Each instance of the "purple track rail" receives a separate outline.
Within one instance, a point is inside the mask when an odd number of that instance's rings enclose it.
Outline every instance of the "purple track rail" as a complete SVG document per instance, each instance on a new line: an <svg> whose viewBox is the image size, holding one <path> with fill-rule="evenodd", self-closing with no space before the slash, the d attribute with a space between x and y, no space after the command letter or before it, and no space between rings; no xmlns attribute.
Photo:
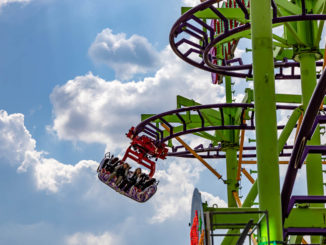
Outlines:
<svg viewBox="0 0 326 245"><path fill-rule="evenodd" d="M212 49L228 37L230 41L233 35L250 29L250 15L241 0L236 0L239 7L248 21L233 29L229 29L228 20L220 11L213 6L217 0L208 0L193 8L188 11L177 20L170 32L170 44L174 52L184 61L196 67L213 73L217 73L222 75L246 78L252 78L252 64L243 64L242 59L237 57L230 60L221 60L222 65L216 63L217 58ZM298 136L293 148L281 193L283 217L283 222L289 214L295 203L326 203L326 197L322 196L294 196L290 199L298 170L302 165L308 153L315 153L326 154L326 147L322 146L306 146L307 141L312 135L318 123L326 123L326 116L318 116L319 108L323 100L326 93L326 72L324 71L321 75L317 74L317 78L320 78L306 111ZM274 0L271 0L271 7L273 11L272 24L296 21L319 20L326 20L326 15L322 14L312 14L306 13L305 0L301 0L301 13L297 15L277 17L277 6ZM275 79L299 79L302 77L297 73L295 68L300 66L298 62L290 61L286 59L282 61L274 61L275 73ZM217 35L212 27L202 20L196 17L196 13L205 10L210 10L218 18L223 22L224 30L221 34ZM326 235L326 229L322 228L288 228L284 230L284 235ZM207 158L212 157L211 152L218 158L222 157L219 153L218 147L197 147L195 151L207 153ZM222 127L212 127L211 130L224 129L255 129L253 123L250 125L222 125ZM187 131L185 123L183 132L178 132L179 135L201 131L210 130L203 124L201 128ZM164 141L178 135L173 132L173 125L167 124L171 131L170 136L164 138L161 130L162 137L157 137L158 140ZM178 152L178 148L170 154L174 156L190 157L187 151ZM290 68L290 74L284 74L284 68ZM321 67L323 62L317 61L316 66ZM139 129L143 130L146 125L142 125ZM199 45L192 40L197 39Z"/></svg>
<svg viewBox="0 0 326 245"><path fill-rule="evenodd" d="M208 0L189 10L178 19L173 26L170 32L170 45L175 53L182 59L188 63L194 66L207 71L224 75L245 78L252 78L252 64L243 64L241 57L228 60L222 60L222 65L213 64L219 57L213 57L211 51L213 47L223 40L237 33L250 29L251 26L249 22L230 30L228 27L228 19L212 5L216 3L216 0ZM282 61L275 61L274 66L276 68L275 79L300 79L300 74L296 74L296 70L295 67L300 67L299 63L285 59ZM326 15L307 14L304 10L304 3L303 5L301 14L297 15L278 17L277 14L277 7L274 0L272 0L273 17L272 22L275 24L284 22L314 20L326 20ZM207 9L211 10L216 16L216 18L220 18L224 25L224 32L215 37L214 29L204 21L195 16L197 12L203 11ZM246 8L240 0L236 0L237 3L247 20L249 21L250 16ZM291 74L284 74L284 68L291 68ZM321 67L323 62L317 60L316 66ZM193 39L199 40L200 44L194 42ZM186 51L183 51L185 48L183 44L187 45ZM191 55L196 53L196 58ZM204 33L203 28L208 31ZM197 60L201 56L201 60ZM320 77L318 73L316 77Z"/></svg>
<svg viewBox="0 0 326 245"><path fill-rule="evenodd" d="M254 117L254 104L234 103L230 104L226 103L227 104L216 104L202 105L182 108L158 114L147 119L138 124L135 128L135 135L141 135L143 134L154 140L156 144L160 144L178 136L194 133L206 131L219 130L238 130L242 129L249 130L255 130ZM238 125L227 125L224 118L224 112L222 112L228 108L234 108L240 110L240 119ZM206 109L216 109L216 116L220 117L221 125L210 125L209 120L205 119L204 112L202 112ZM195 112L199 117L201 121L201 126L197 128L187 128L186 119L190 112ZM277 105L277 110L294 110L297 106L283 105ZM181 121L178 122L170 123L165 120L164 117L174 115ZM251 109L249 117L249 124L242 123L244 118L244 113L249 109ZM170 130L169 134L165 136L163 132L164 130L162 126L158 123L163 123L167 125ZM182 130L175 133L175 126L182 126ZM285 125L278 125L277 128L279 129L283 129Z"/></svg>
<svg viewBox="0 0 326 245"><path fill-rule="evenodd" d="M194 148L194 149L198 155L199 155L203 158L210 159L221 159L226 158L226 157L225 153L221 154L223 152L220 145L218 146L214 146L211 144L207 147L205 147L201 144L195 147ZM168 152L168 156L175 157L191 158L195 158L195 156L188 151L182 146L177 146L172 148L172 152ZM284 152L285 149L291 149L292 151L293 146L289 145L285 145L282 151L279 156L282 157L290 157L291 153ZM256 147L254 146L246 146L242 148L244 152L250 151L254 151L256 152ZM250 153L252 154L246 153L242 154L242 158L256 158L256 153Z"/></svg>
<svg viewBox="0 0 326 245"><path fill-rule="evenodd" d="M325 70L324 70L315 89L310 101L303 119L302 124L297 137L295 144L294 143L292 154L289 163L281 193L283 220L289 212L290 200L291 195L298 170L301 167L304 160L302 156L307 153L306 147L307 139L308 141L313 133L312 131L316 128L316 122L314 121L319 120L318 114L321 103L322 103L326 93L326 74ZM311 120L313 117L315 120ZM324 123L324 120L320 121Z"/></svg>

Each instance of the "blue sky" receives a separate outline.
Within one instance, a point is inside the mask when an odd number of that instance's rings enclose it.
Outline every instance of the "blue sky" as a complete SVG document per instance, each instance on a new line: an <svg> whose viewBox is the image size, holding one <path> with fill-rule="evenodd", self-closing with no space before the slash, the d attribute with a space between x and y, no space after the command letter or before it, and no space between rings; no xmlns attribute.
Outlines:
<svg viewBox="0 0 326 245"><path fill-rule="evenodd" d="M192 4L197 1L155 1L59 0L8 0L0 2L0 132L0 191L2 195L0 202L0 244L86 244L120 244L189 244L189 230L190 204L192 192L195 186L199 187L205 200L223 206L226 200L225 187L197 162L190 160L171 159L158 163L157 178L161 181L156 195L146 204L136 203L118 194L100 182L96 175L96 167L106 151L122 155L129 142L125 135L129 128L139 123L141 113L159 113L176 108L176 94L191 98L203 103L218 103L224 101L224 87L211 85L209 73L197 70L181 61L168 47L168 37L171 27L180 14L180 6ZM219 171L225 174L224 161L218 161L213 164ZM282 85L284 90L298 90L297 86ZM202 142L190 136L189 141L196 145ZM244 88L242 84L236 98L241 99ZM244 182L244 191L250 187Z"/></svg>
<svg viewBox="0 0 326 245"><path fill-rule="evenodd" d="M157 113L176 108L175 97L179 94L206 102L223 100L223 89L211 86L209 74L196 70L180 61L168 48L168 35L172 25L179 15L182 2L168 1L122 1L118 2L102 0L91 1L53 0L32 0L28 1L0 1L0 80L1 84L0 97L1 110L0 117L1 144L0 149L1 189L0 212L0 244L7 244L160 244L189 244L189 221L191 194L196 183L212 190L211 185L198 183L203 176L215 182L213 177L204 172L197 162L171 159L162 163L156 174L161 181L159 191L148 203L138 204L112 191L98 180L96 174L97 165L107 149L121 155L129 144L124 135L130 127L139 123L141 113ZM207 200L225 205L223 199L207 193ZM206 87L197 82L204 81Z"/></svg>

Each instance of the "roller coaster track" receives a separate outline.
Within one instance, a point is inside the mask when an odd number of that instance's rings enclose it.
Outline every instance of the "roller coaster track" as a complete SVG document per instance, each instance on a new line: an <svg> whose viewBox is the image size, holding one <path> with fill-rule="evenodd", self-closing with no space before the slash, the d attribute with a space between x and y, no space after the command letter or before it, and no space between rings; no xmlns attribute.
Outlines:
<svg viewBox="0 0 326 245"><path fill-rule="evenodd" d="M317 124L321 124L326 123L326 115L320 115L320 106L326 94L326 72L324 71L321 76L312 96L303 119L302 124L295 142L289 163L284 182L281 194L283 218L283 221L289 214L295 203L326 203L326 196L291 196L298 171L301 167L308 153L312 154L317 153L322 154L326 152L326 146L316 146L306 145L308 140L311 138L316 128ZM302 231L299 228L295 231L291 230L292 233L296 231L298 235ZM326 231L324 230L320 230L321 234L325 235ZM289 235L289 231L287 231Z"/></svg>
<svg viewBox="0 0 326 245"><path fill-rule="evenodd" d="M244 64L241 58L237 57L229 60L223 59L222 65L214 64L220 58L215 55L213 51L214 46L233 39L238 39L242 37L236 35L242 32L246 35L250 34L250 30L251 24L249 23L250 15L246 7L241 0L236 0L243 18L243 23L232 29L229 28L227 17L220 12L217 8L213 6L217 2L221 1L209 0L191 9L184 14L176 21L171 30L169 38L172 49L181 59L198 68L214 73L230 76L245 78L252 78L252 64ZM301 14L277 17L277 7L274 0L272 0L271 5L273 12L272 24L280 24L285 22L315 20L326 20L326 15L320 14L309 14L305 12L305 1L302 0L302 9ZM274 62L274 67L279 70L275 72L275 79L300 79L300 74L297 74L296 67L300 67L299 63L294 61L290 62L287 58L283 60ZM214 29L204 21L196 16L196 15L205 10L209 11L214 17L222 20L224 28L223 32L217 35ZM291 74L284 74L284 68L291 68ZM321 67L323 62L317 61L315 66ZM198 40L200 44L195 43L193 40Z"/></svg>
<svg viewBox="0 0 326 245"><path fill-rule="evenodd" d="M221 159L226 158L226 155L222 153L222 147L219 145L214 147L211 143L208 147L204 147L203 144L201 144L193 148L202 158L211 159ZM196 158L189 151L185 150L182 149L185 147L179 146L175 146L177 147L172 147L172 152L169 152L167 155L171 157L194 158ZM290 150L294 147L290 145L285 145L282 151L279 156L282 157L290 157L292 153L286 152L283 151L285 150ZM256 146L247 146L243 147L243 152L252 151L256 152ZM244 153L243 155L242 153L242 158L256 158L256 153Z"/></svg>
<svg viewBox="0 0 326 245"><path fill-rule="evenodd" d="M212 131L215 130L241 130L239 129L251 130L255 130L254 115L254 104L236 103L228 104L214 104L186 107L158 114L143 121L136 126L134 130L134 135L141 135L143 134L152 139L155 140L156 144L160 144L176 137L192 133ZM233 121L233 124L226 124L225 111L229 109L236 109L239 117L238 123ZM200 118L200 127L192 128L187 128L187 122L190 121L192 116L196 116ZM217 109L214 118L219 120L219 125L211 123L212 116L207 116L204 111L210 109ZM296 106L288 105L277 105L277 110L293 110L297 108ZM169 127L170 131L168 134L164 134L164 130L159 123L163 123ZM164 118L173 116L179 120L171 123ZM249 123L244 123L245 114L249 114L248 119ZM277 129L283 129L285 125L278 125Z"/></svg>
<svg viewBox="0 0 326 245"><path fill-rule="evenodd" d="M173 50L181 59L198 68L223 75L244 78L253 78L252 64L244 64L240 57L233 57L227 60L219 57L213 52L213 48L224 43L250 35L250 15L242 0L235 0L242 14L240 24L231 29L229 25L229 19L213 5L222 0L208 0L189 10L178 19L172 28L170 34L170 44ZM254 104L238 103L230 103L226 104L215 104L191 106L165 112L148 118L137 125L133 130L134 135L145 135L159 145L179 136L204 132L222 130L255 130ZM306 145L313 134L318 124L326 123L326 115L318 114L326 93L326 71L316 76L319 80L305 113L304 118L295 142L293 146L286 146L282 149L292 150L291 154L282 150L280 156L290 158L281 194L283 221L287 218L295 203L326 203L326 196L291 196L298 171L302 166L308 153L326 154L326 146L316 146ZM301 12L290 16L278 16L277 6L274 0L270 0L273 13L272 23L276 26L286 22L314 20L326 20L326 14L310 14L305 11L305 1L301 0ZM294 69L300 67L300 63L286 59L274 61L275 73L275 79L301 79L298 69ZM211 144L205 148L202 144L193 149L204 158L225 158L224 154L220 154L222 147ZM326 235L326 229L320 228L290 228L284 230L284 238L288 235ZM214 28L198 17L202 11L209 11L212 16L211 19L220 19L223 24L223 31L217 35ZM181 147L172 147L172 152L167 154L170 156L191 158L190 153ZM277 105L276 110L295 110L297 106L287 105ZM233 110L235 116L233 121L225 118L229 110ZM245 151L255 151L257 147L243 147ZM243 154L242 157L256 157L256 154ZM316 61L316 67L322 67L322 61ZM278 125L276 129L283 129L286 125ZM170 130L164 130L162 124L166 125ZM286 67L290 69L290 74L285 71ZM192 41L198 40L199 44ZM207 115L207 110L212 110ZM193 119L198 120L193 123Z"/></svg>
<svg viewBox="0 0 326 245"><path fill-rule="evenodd" d="M213 49L218 46L233 40L238 40L243 37L250 36L250 15L243 1L239 0L235 0L240 10L239 15L241 15L238 20L240 24L230 29L228 17L213 5L222 1L219 0L208 0L193 8L188 11L179 18L171 29L169 40L173 51L184 61L200 69L223 75L244 78L253 78L252 68L252 64L245 64L240 57L232 57L229 59L218 57ZM319 114L320 106L324 99L326 92L326 71L321 74L317 74L317 78L320 78L306 110L303 121L292 151L281 194L283 219L283 223L288 216L295 203L326 203L326 196L291 196L298 171L302 166L308 154L326 154L326 146L316 145L307 145L307 141L311 138L318 124L326 123L326 115ZM326 14L311 14L306 12L305 0L301 0L301 5L294 15L284 16L278 16L278 10L275 1L271 0L271 7L273 12L272 23L275 26L282 23L299 21L326 20ZM225 129L242 129L251 130L255 128L253 121L251 117L251 124L226 125L206 127L204 120L201 128L187 130L185 123L182 123L184 127L182 132L174 133L172 125L169 125L171 132L169 136L163 137L163 132L159 135L153 135L158 140L164 141L173 138L174 135L180 135L197 131ZM275 73L275 79L301 79L298 69L301 65L297 62L284 59L282 60L274 60ZM288 235L326 235L326 229L322 228L289 228L284 230L284 238ZM214 28L198 17L202 11L210 12L211 19L220 19L223 24L223 32L216 34ZM219 158L224 157L219 154L219 146L205 148L199 145L196 149L197 152L205 152L207 158L214 158L209 152L215 152L215 158ZM190 157L186 151L178 152L177 148L170 154L175 156ZM316 67L322 67L322 61L316 61ZM286 74L284 72L285 68L290 68L291 72ZM243 111L250 107L246 105L242 105ZM194 40L200 41L198 45ZM138 128L143 130L145 126ZM198 110L198 115L202 118Z"/></svg>

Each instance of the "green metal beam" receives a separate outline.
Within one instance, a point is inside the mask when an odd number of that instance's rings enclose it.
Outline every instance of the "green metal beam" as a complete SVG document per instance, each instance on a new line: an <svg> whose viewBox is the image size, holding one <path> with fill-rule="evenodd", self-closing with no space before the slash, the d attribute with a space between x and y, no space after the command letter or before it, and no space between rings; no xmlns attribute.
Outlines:
<svg viewBox="0 0 326 245"><path fill-rule="evenodd" d="M286 45L280 42L275 42L274 40L273 44L275 47L288 48L289 46L290 45Z"/></svg>
<svg viewBox="0 0 326 245"><path fill-rule="evenodd" d="M324 26L324 20L320 20L318 24L318 26L314 40L314 47L318 47L321 40L321 36ZM314 8L314 13L326 14L326 7L325 0L318 0ZM317 8L321 7L320 8L320 9Z"/></svg>
<svg viewBox="0 0 326 245"><path fill-rule="evenodd" d="M206 132L197 132L199 133L194 133L194 135L204 138L211 141L214 144L212 145L216 145L218 141L219 142L223 140L225 140L224 135L220 134L214 135L212 135Z"/></svg>
<svg viewBox="0 0 326 245"><path fill-rule="evenodd" d="M318 46L321 40L321 37L324 26L325 21L324 20L320 20L318 24L318 26L314 39L314 45L312 46L317 47L317 44Z"/></svg>
<svg viewBox="0 0 326 245"><path fill-rule="evenodd" d="M294 4L289 1L285 0L275 0L275 2L277 6L282 8L290 13L290 14L297 15L301 14L301 8Z"/></svg>
<svg viewBox="0 0 326 245"><path fill-rule="evenodd" d="M318 14L322 13L324 8L325 8L325 0L318 0L314 1L313 15L314 14Z"/></svg>
<svg viewBox="0 0 326 245"><path fill-rule="evenodd" d="M243 12L240 8L217 8L218 11L222 14L228 19L234 19L242 23L245 23L249 21L245 19L245 16ZM221 19L210 9L205 9L205 10L197 12L195 15L197 17L203 19ZM181 14L183 14L192 8L190 7L182 7L181 10Z"/></svg>
<svg viewBox="0 0 326 245"><path fill-rule="evenodd" d="M219 42L218 41L217 46L222 44L227 43L233 40L237 40L241 38L246 38L251 39L251 30L249 29L247 30L243 30L245 31L238 32L225 38ZM273 29L274 27L278 27L284 24L282 23L276 23L278 24L273 24ZM216 34L215 38L217 36Z"/></svg>
<svg viewBox="0 0 326 245"><path fill-rule="evenodd" d="M213 230L218 229L224 229L239 228L239 225L235 225L238 224L243 224L244 227L248 222L252 218L256 224L260 218L258 213L254 213L260 211L256 208L213 208L209 207L205 208L204 206L204 212L209 212L211 218L210 222L213 227Z"/></svg>
<svg viewBox="0 0 326 245"><path fill-rule="evenodd" d="M288 41L285 39L275 34L273 34L273 39L274 39L280 42L286 46L288 46Z"/></svg>
<svg viewBox="0 0 326 245"><path fill-rule="evenodd" d="M288 218L285 221L284 227L287 228L291 227L300 228L314 228L312 227L321 228L326 228L326 219L325 221L326 213L326 209L324 208L306 207L308 208L296 208L292 209L290 214Z"/></svg>
<svg viewBox="0 0 326 245"><path fill-rule="evenodd" d="M302 102L302 97L301 95L289 94L276 94L276 102L281 103L288 103L301 104ZM323 103L326 104L326 96Z"/></svg>
<svg viewBox="0 0 326 245"><path fill-rule="evenodd" d="M279 57L282 53L282 49L284 48L279 47L275 47L273 51L273 56L276 60L277 58L275 57Z"/></svg>
<svg viewBox="0 0 326 245"><path fill-rule="evenodd" d="M285 28L288 32L287 36L288 35L292 35L291 36L297 43L298 44L303 45L307 45L301 38L297 33L296 29L294 28L294 24L297 24L295 23L284 22L284 30Z"/></svg>
<svg viewBox="0 0 326 245"><path fill-rule="evenodd" d="M188 107L191 106L201 105L201 104L197 102L192 99L189 99L180 95L177 95L177 108L182 108L182 106Z"/></svg>
<svg viewBox="0 0 326 245"><path fill-rule="evenodd" d="M274 71L274 65L272 39L272 21L270 0L251 0L251 26L253 54L253 70L254 86L255 108L256 136L257 165L258 175L259 208L263 211L268 211L269 217L269 233L271 242L283 242L282 218L279 175L279 167L277 149L277 133L276 110ZM261 233L260 242L267 242L268 230L267 222L263 221L261 225Z"/></svg>
<svg viewBox="0 0 326 245"><path fill-rule="evenodd" d="M235 199L233 195L233 191L238 192L239 187L237 184L237 168L238 164L237 157L237 149L232 148L228 148L225 152L226 152L226 165L227 179L226 181L227 187L228 207L237 207L237 204Z"/></svg>
<svg viewBox="0 0 326 245"><path fill-rule="evenodd" d="M280 52L275 55L274 56L275 59L279 60L283 60L284 58L291 59L293 58L293 51L292 47L291 49L286 49L282 48Z"/></svg>
<svg viewBox="0 0 326 245"><path fill-rule="evenodd" d="M276 94L276 102L283 103L291 103L300 104L301 102L301 101L302 96L301 95L287 94Z"/></svg>
<svg viewBox="0 0 326 245"><path fill-rule="evenodd" d="M287 143L286 142L291 134L300 116L303 112L303 108L301 107L297 107L292 113L287 123L283 129L279 137L278 141L278 145L283 146Z"/></svg>
<svg viewBox="0 0 326 245"><path fill-rule="evenodd" d="M299 57L301 72L301 81L302 97L302 101L304 109L306 109L308 105L316 85L316 75L315 54L311 53L303 53L298 56ZM321 159L321 154L309 154L306 159L307 164L306 165L307 183L308 195L324 195L322 166ZM320 145L320 141L319 126L317 126L316 130L310 141L307 142L307 145ZM320 243L321 238L312 236L310 240L314 243ZM323 206L320 204L315 204L312 206Z"/></svg>
<svg viewBox="0 0 326 245"><path fill-rule="evenodd" d="M221 119L220 112L216 111L215 110L215 115L209 114L208 116L205 110L201 110L203 117L207 120L206 124L209 125L221 125ZM199 114L180 114L182 113L178 114L181 116L186 123L188 128L188 124L196 124L201 125L201 118L197 115ZM162 118L167 121L173 123L182 123L179 117L175 115L167 115ZM150 117L155 116L155 114L143 114L142 113L141 118L142 121L149 118ZM159 118L155 121L160 122ZM195 113L197 112L192 112Z"/></svg>

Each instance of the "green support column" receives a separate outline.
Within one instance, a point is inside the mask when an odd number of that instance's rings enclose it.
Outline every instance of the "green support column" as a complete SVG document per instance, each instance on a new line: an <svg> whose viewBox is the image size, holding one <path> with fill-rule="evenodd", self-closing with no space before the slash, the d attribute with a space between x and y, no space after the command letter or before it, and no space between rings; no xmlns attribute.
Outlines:
<svg viewBox="0 0 326 245"><path fill-rule="evenodd" d="M224 130L225 140L226 140L225 144L227 177L227 187L228 203L228 207L238 207L234 197L232 193L234 191L238 191L237 182L237 167L238 163L237 156L237 149L234 145L234 130ZM224 82L225 80L225 85L226 103L232 103L232 90L231 77L225 75ZM227 108L224 111L225 124L229 125L233 125L234 121L234 112L231 108Z"/></svg>
<svg viewBox="0 0 326 245"><path fill-rule="evenodd" d="M229 148L227 149L226 150L226 156L227 178L227 189L228 203L228 207L237 207L237 204L234 197L232 193L234 191L238 192L238 187L236 178L237 176L237 167L238 163L237 158L237 150L233 148ZM239 237L232 237L228 236L230 237L225 237L221 244L222 245L235 245ZM240 230L238 229L230 229L227 234L240 234Z"/></svg>
<svg viewBox="0 0 326 245"><path fill-rule="evenodd" d="M237 204L232 192L234 191L238 192L237 171L238 162L237 157L237 149L234 145L235 137L235 132L232 130L224 130L224 134L226 142L223 143L227 145L225 150L226 156L226 167L227 179L226 181L227 185L227 189L228 207L237 207ZM232 103L232 81L230 76L224 76L225 85L226 103ZM232 125L234 120L234 111L228 108L224 110L225 123L228 125ZM234 239L234 237L225 237L221 244L222 245L235 245L237 240ZM231 229L229 232L232 234L240 234L240 229Z"/></svg>
<svg viewBox="0 0 326 245"><path fill-rule="evenodd" d="M231 77L229 76L225 76L225 85L226 99L226 103L232 103L232 84Z"/></svg>
<svg viewBox="0 0 326 245"><path fill-rule="evenodd" d="M310 99L316 85L316 73L315 58L314 54L303 54L299 55L301 71L301 78L302 94L303 104L304 110L308 106ZM309 154L306 160L307 181L308 195L324 195L323 186L322 163L320 154ZM321 145L320 141L319 126L317 126L315 133L309 142L308 140L308 145Z"/></svg>
<svg viewBox="0 0 326 245"><path fill-rule="evenodd" d="M237 168L238 164L237 157L237 150L233 148L230 148L226 150L226 156L227 176L227 187L228 203L228 207L237 207L237 204L234 197L232 193L234 191L238 191L238 186L236 178L237 178Z"/></svg>
<svg viewBox="0 0 326 245"><path fill-rule="evenodd" d="M260 210L267 210L269 217L269 227L270 241L279 243L283 241L282 226L281 201L280 196L279 169L277 149L277 132L276 115L275 92L274 69L273 57L272 40L271 7L270 0L251 0L251 30L252 36L253 58L254 89L256 134L257 156L258 180L259 206ZM263 245L267 240L267 224L265 219L261 226L261 238L259 242Z"/></svg>
<svg viewBox="0 0 326 245"><path fill-rule="evenodd" d="M315 55L311 53L304 53L299 55L301 74L302 97L302 101L304 109L306 109L308 105L313 92L316 85L316 74ZM322 160L320 154L308 154L306 159L307 165L306 163L307 185L308 195L324 195L323 186ZM319 125L315 132L310 141L307 142L307 145L321 145L320 140ZM320 237L311 237L311 243L320 243ZM323 206L323 204L316 204L313 206Z"/></svg>
<svg viewBox="0 0 326 245"><path fill-rule="evenodd" d="M280 154L286 142L289 137L299 118L302 112L302 108L298 106L298 108L294 110L289 119L278 140L277 146L278 146L277 152ZM257 185L258 181L257 179L252 186L244 201L242 205L243 208L248 207L252 207L256 198L258 194L258 189ZM236 244L238 237L233 238L226 236L221 244L222 245L227 245ZM239 232L239 231L234 229L230 229L227 234L235 234Z"/></svg>

